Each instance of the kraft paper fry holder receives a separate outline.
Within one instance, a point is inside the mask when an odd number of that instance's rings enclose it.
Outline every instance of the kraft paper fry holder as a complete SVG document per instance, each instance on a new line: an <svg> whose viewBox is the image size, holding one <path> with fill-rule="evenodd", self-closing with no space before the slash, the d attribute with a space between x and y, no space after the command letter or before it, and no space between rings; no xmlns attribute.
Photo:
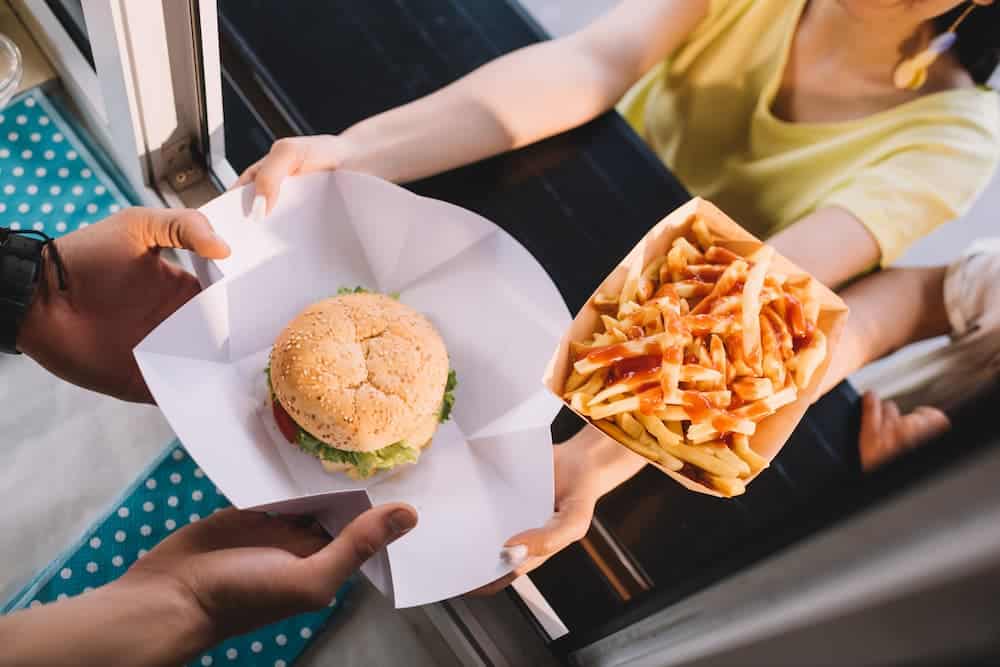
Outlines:
<svg viewBox="0 0 1000 667"><path fill-rule="evenodd" d="M550 359L543 381L556 398L562 400L563 388L572 368L570 342L586 341L601 328L599 311L592 305L596 294L619 294L629 273L666 254L674 240L688 232L695 219L703 219L720 244L742 255L751 254L765 244L744 229L718 208L704 199L695 198L669 214L645 234L633 248L600 284L566 330ZM834 350L839 342L848 314L848 308L839 297L817 280L817 296L820 302L819 327L827 337L827 357L815 373L808 387L799 393L797 400L761 422L750 442L752 449L770 462L780 451L811 403L817 400L819 388L826 373ZM651 462L667 475L690 490L722 498L719 492L676 472ZM791 276L809 274L776 252L770 262L774 271ZM580 415L592 428L597 428L586 416ZM744 481L749 484L757 474ZM564 401L565 406L573 409L569 403Z"/></svg>

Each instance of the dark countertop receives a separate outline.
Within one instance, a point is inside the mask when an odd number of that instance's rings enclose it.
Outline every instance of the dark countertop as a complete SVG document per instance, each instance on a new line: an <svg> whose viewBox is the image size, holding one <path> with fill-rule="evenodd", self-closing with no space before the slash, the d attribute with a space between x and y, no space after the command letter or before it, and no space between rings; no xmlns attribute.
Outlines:
<svg viewBox="0 0 1000 667"><path fill-rule="evenodd" d="M250 67L283 108L287 133L336 133L369 116L434 91L494 57L546 37L515 4L493 0L396 0L385 2L294 3L294 11L278 0L219 0L223 46ZM612 587L579 543L557 555L531 576L573 632L555 647L561 653L711 583L782 546L747 539L794 515L791 510L805 506L824 489L856 474L856 397L846 385L813 408L781 455L740 500L722 501L686 492L651 468L607 497L597 512L612 539L626 550L653 584L652 590L625 600ZM615 112L611 112L580 128L530 147L409 185L412 190L468 208L495 222L516 237L547 269L573 312L579 308L604 276L651 226L690 197L682 186ZM234 76L226 79L227 152L238 170L260 157L276 135L238 105L243 92ZM558 441L580 427L579 419L564 414L554 427Z"/></svg>

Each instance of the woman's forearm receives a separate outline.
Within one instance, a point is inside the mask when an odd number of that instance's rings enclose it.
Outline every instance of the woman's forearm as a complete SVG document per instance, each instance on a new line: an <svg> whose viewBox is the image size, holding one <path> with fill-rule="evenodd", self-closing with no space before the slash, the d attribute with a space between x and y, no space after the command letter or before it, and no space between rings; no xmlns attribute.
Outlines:
<svg viewBox="0 0 1000 667"><path fill-rule="evenodd" d="M644 72L678 46L707 12L707 0L625 0L603 17L576 34L517 50L485 65L433 94L359 122L341 135L357 150L345 158L343 168L370 173L396 182L415 180L521 147L581 125L612 107Z"/></svg>
<svg viewBox="0 0 1000 667"><path fill-rule="evenodd" d="M845 210L838 207L825 207L805 217L774 235L768 241L779 253L832 289L837 289L852 279L869 271L878 264L881 252L877 240L858 219Z"/></svg>
<svg viewBox="0 0 1000 667"><path fill-rule="evenodd" d="M856 370L909 344L946 334L951 330L944 301L944 281L947 267L931 267L887 269L860 280L843 291L841 295L851 311L840 345L835 350L824 384L823 392L831 388Z"/></svg>
<svg viewBox="0 0 1000 667"><path fill-rule="evenodd" d="M149 666L182 664L212 641L204 615L190 598L162 587L136 590L123 579L93 592L38 608L17 612L0 619L0 667L56 667L60 665L137 665Z"/></svg>
<svg viewBox="0 0 1000 667"><path fill-rule="evenodd" d="M362 149L359 155L347 159L345 168L375 174L392 181L410 181L470 163L526 145L584 123L610 108L623 92L623 83L607 73L572 37L538 44L511 53L478 69L440 90L413 102L367 119L348 129L342 136Z"/></svg>
<svg viewBox="0 0 1000 667"><path fill-rule="evenodd" d="M575 482L588 484L595 499L602 497L639 473L648 464L647 460L593 428L584 428L577 434L558 447L567 447L563 452L586 461L586 468L592 473L579 479Z"/></svg>

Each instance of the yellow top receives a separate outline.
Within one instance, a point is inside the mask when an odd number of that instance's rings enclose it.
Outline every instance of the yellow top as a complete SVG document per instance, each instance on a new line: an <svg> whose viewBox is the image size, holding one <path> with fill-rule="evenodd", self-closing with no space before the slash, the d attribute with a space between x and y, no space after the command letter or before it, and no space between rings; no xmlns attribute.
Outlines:
<svg viewBox="0 0 1000 667"><path fill-rule="evenodd" d="M821 207L839 206L853 214L873 233L881 248L883 266L895 260L909 245L938 226L965 213L988 182L1000 155L1000 96L985 88L963 89L932 94L858 120L829 123L790 123L777 118L771 111L798 22L807 0L712 0L708 15L675 54L649 72L623 99L618 109L692 192L711 200L758 237L766 238Z"/></svg>

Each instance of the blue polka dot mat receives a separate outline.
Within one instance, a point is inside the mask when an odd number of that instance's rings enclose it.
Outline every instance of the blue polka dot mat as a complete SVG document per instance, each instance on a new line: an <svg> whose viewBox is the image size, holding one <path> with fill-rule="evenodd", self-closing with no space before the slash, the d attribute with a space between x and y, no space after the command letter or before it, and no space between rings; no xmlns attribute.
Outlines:
<svg viewBox="0 0 1000 667"><path fill-rule="evenodd" d="M89 149L86 142L40 89L32 89L14 98L11 104L0 110L0 226L18 230L37 230L56 237L86 226L130 205L129 200Z"/></svg>
<svg viewBox="0 0 1000 667"><path fill-rule="evenodd" d="M83 593L116 579L133 563L174 531L215 511L230 505L176 440L123 495L102 519L60 558L55 560L4 607L4 613L29 606L35 607ZM287 667L293 663L343 603L351 587L350 581L339 592L328 608L282 621L249 634L228 640L197 657L190 663L191 667L230 665L248 665L264 667Z"/></svg>
<svg viewBox="0 0 1000 667"><path fill-rule="evenodd" d="M130 205L130 201L91 149L85 135L74 127L41 89L32 89L18 96L0 112L0 226L23 230L33 229L57 237L85 227ZM110 510L82 539L49 565L2 608L3 614L29 606L38 606L89 591L116 579L135 561L178 528L230 505L177 442L171 444ZM216 665L249 665L265 667L289 667L341 605L351 586L346 584L328 609L282 621L256 632L224 642L191 661L192 667Z"/></svg>

